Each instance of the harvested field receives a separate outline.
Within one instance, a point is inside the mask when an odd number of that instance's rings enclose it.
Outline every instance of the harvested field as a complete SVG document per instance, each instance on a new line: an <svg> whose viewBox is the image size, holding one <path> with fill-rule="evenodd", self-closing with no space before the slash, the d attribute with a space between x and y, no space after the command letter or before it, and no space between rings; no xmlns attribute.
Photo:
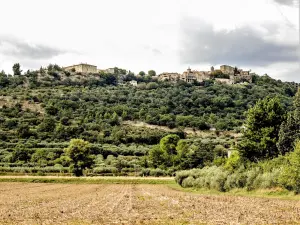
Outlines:
<svg viewBox="0 0 300 225"><path fill-rule="evenodd" d="M177 191L163 185L129 184L71 184L9 183L2 182L0 186L0 223L3 224L289 224L299 224L300 220L300 201L247 197L221 196L213 196L196 194Z"/></svg>

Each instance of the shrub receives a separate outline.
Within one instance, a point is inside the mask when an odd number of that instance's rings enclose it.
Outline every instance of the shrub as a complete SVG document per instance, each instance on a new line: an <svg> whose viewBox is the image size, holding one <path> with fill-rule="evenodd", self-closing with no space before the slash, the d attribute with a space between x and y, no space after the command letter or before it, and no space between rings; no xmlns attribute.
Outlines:
<svg viewBox="0 0 300 225"><path fill-rule="evenodd" d="M158 168L150 170L150 176L158 177L162 176L166 176L166 171L162 170Z"/></svg>
<svg viewBox="0 0 300 225"><path fill-rule="evenodd" d="M213 166L211 167L205 167L202 169L196 169L185 171L178 172L175 179L177 183L184 187L191 187L191 185L198 188L203 188L214 189L220 191L225 191L225 184L227 176L228 176L229 172L223 169L222 167Z"/></svg>
<svg viewBox="0 0 300 225"><path fill-rule="evenodd" d="M95 174L103 174L110 173L114 174L118 173L118 169L115 167L110 166L108 167L97 167L93 168L92 172Z"/></svg>
<svg viewBox="0 0 300 225"><path fill-rule="evenodd" d="M224 167L227 170L231 172L238 168L242 163L242 160L241 159L238 151L233 151L229 158L227 159L225 164Z"/></svg>
<svg viewBox="0 0 300 225"><path fill-rule="evenodd" d="M279 178L279 182L285 187L290 190L296 191L294 192L296 193L300 193L300 141L298 141L294 149L294 152L291 152L288 156L288 162L283 168L282 174L281 174Z"/></svg>

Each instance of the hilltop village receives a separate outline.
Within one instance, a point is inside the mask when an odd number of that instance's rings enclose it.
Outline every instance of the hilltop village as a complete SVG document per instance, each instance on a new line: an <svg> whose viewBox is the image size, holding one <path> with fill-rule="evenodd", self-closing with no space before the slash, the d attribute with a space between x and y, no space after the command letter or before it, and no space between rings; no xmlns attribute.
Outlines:
<svg viewBox="0 0 300 225"><path fill-rule="evenodd" d="M182 74L176 73L163 73L158 76L158 80L163 81L168 81L173 82L184 81L188 83L199 82L203 82L206 80L215 80L216 83L232 84L244 82L252 83L252 76L249 71L244 71L235 67L233 67L226 65L222 65L219 69L215 69L212 66L210 71L202 71L192 70L189 68L184 72Z"/></svg>
<svg viewBox="0 0 300 225"><path fill-rule="evenodd" d="M252 83L252 74L250 74L250 71L245 71L241 69L227 65L222 65L219 69L214 69L213 65L209 71L202 71L192 70L189 68L181 74L179 73L175 73L165 72L158 75L151 77L154 79L159 81L163 81L176 82L183 81L188 83L192 83L197 82L201 83L207 80L213 80L217 83L229 84L244 83L242 82ZM76 65L65 67L63 69L70 72L89 73L109 73L113 74L115 72L115 68L110 68L103 70L97 68L97 66L82 63ZM131 81L132 85L137 85L137 82L132 82ZM122 76L119 80L119 83L122 83Z"/></svg>

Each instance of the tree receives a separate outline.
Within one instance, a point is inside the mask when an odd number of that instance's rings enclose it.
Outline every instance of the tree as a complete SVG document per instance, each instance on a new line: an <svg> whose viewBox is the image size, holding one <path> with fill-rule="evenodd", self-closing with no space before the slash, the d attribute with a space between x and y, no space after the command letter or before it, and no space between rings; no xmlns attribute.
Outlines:
<svg viewBox="0 0 300 225"><path fill-rule="evenodd" d="M149 161L152 163L150 163L152 167L156 168L160 166L163 166L165 163L164 152L161 150L159 145L155 145L149 152Z"/></svg>
<svg viewBox="0 0 300 225"><path fill-rule="evenodd" d="M149 160L151 164L154 168L161 167L166 168L171 166L175 166L176 159L178 158L177 155L176 145L180 138L179 136L174 134L171 134L166 136L161 139L159 145L154 146L149 152Z"/></svg>
<svg viewBox="0 0 300 225"><path fill-rule="evenodd" d="M175 164L176 157L177 153L176 147L178 142L180 139L179 135L171 134L162 138L159 145L161 150L163 151L165 160L166 160L165 162L166 166L174 166Z"/></svg>
<svg viewBox="0 0 300 225"><path fill-rule="evenodd" d="M71 159L71 165L72 173L76 176L82 176L83 174L83 170L88 167L93 163L93 158L90 156L89 151L90 147L90 143L81 139L72 139L68 147L64 149L65 154Z"/></svg>
<svg viewBox="0 0 300 225"><path fill-rule="evenodd" d="M119 118L116 112L114 112L111 117L110 124L113 126L119 125L120 123Z"/></svg>
<svg viewBox="0 0 300 225"><path fill-rule="evenodd" d="M149 70L148 73L148 75L152 77L152 76L156 76L156 71L152 70Z"/></svg>
<svg viewBox="0 0 300 225"><path fill-rule="evenodd" d="M38 131L43 132L53 132L56 126L56 120L51 117L45 117L42 123L40 123L40 125L38 127Z"/></svg>
<svg viewBox="0 0 300 225"><path fill-rule="evenodd" d="M19 128L17 130L18 136L21 138L29 138L32 134L30 131L30 129L28 125L22 124L21 124Z"/></svg>
<svg viewBox="0 0 300 225"><path fill-rule="evenodd" d="M9 85L9 80L7 76L4 71L1 71L0 74L0 87L5 87Z"/></svg>
<svg viewBox="0 0 300 225"><path fill-rule="evenodd" d="M139 74L141 76L145 76L145 72L144 71L140 71Z"/></svg>
<svg viewBox="0 0 300 225"><path fill-rule="evenodd" d="M15 63L12 68L13 70L14 75L21 75L22 70L19 69L21 68L19 63Z"/></svg>
<svg viewBox="0 0 300 225"><path fill-rule="evenodd" d="M252 161L257 161L261 159L266 159L275 157L280 154L276 145L278 137L280 126L284 118L284 110L280 102L279 98L267 97L263 99L258 101L255 106L248 110L246 122L245 126L246 128L243 132L243 138L238 147L242 156Z"/></svg>
<svg viewBox="0 0 300 225"><path fill-rule="evenodd" d="M26 148L23 144L18 144L14 149L11 156L11 162L16 162L21 161L26 162L30 160L32 152L32 149L30 149Z"/></svg>
<svg viewBox="0 0 300 225"><path fill-rule="evenodd" d="M300 138L300 89L298 89L298 91L295 97L294 102L294 111L290 112L287 117L287 120L283 122L280 128L279 136L279 140L278 141L277 146L282 155L293 150L293 146L295 141Z"/></svg>
<svg viewBox="0 0 300 225"><path fill-rule="evenodd" d="M298 141L295 146L295 147L294 151L289 154L287 158L288 159L288 163L284 165L283 170L279 178L280 183L281 183L288 189L293 190L297 193L300 193L300 141Z"/></svg>

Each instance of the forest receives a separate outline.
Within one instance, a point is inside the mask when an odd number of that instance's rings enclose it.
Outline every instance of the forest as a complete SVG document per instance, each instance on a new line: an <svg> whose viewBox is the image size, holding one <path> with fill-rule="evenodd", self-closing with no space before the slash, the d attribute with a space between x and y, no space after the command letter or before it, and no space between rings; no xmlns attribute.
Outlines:
<svg viewBox="0 0 300 225"><path fill-rule="evenodd" d="M123 69L115 69L115 74L95 74L83 75L79 73L74 74L64 71L57 65L49 65L47 70L28 71L22 75L19 66L14 67L14 76L10 76L1 71L0 76L0 174L36 174L41 175L52 174L84 176L110 175L141 176L176 176L176 181L183 187L209 188L225 191L235 188L254 188L282 186L295 191L300 178L291 177L299 169L299 145L294 144L299 136L299 123L300 100L297 84L273 79L267 75L253 75L253 83L228 85L209 82L189 84L182 82L175 83L159 82L143 72L138 76L131 73L124 74ZM156 125L156 129L145 126L140 127L132 126L128 121ZM137 88L125 83L131 80L138 80ZM126 82L121 85L117 83L120 77ZM187 128L193 130L195 134L184 132Z"/></svg>

